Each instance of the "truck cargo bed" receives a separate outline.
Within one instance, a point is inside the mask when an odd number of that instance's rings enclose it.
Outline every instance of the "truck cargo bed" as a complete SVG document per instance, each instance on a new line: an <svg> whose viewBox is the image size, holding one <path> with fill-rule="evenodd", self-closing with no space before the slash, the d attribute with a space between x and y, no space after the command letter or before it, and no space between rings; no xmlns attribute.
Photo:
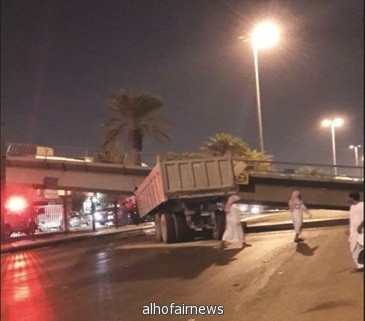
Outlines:
<svg viewBox="0 0 365 321"><path fill-rule="evenodd" d="M202 158L182 160L158 161L156 165L139 187L135 193L140 215L142 217L166 202L170 203L174 200L189 200L207 198L221 197L235 191L236 190L235 179L233 170L232 159L225 157L212 157L210 158Z"/></svg>

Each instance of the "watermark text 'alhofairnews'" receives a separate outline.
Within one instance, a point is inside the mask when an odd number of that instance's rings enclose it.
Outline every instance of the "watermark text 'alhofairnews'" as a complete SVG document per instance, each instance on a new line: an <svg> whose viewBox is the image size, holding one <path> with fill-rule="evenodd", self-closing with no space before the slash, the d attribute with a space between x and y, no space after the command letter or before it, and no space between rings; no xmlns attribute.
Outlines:
<svg viewBox="0 0 365 321"><path fill-rule="evenodd" d="M221 305L197 305L177 304L172 302L168 305L159 305L153 302L142 307L142 313L145 315L224 315L224 307Z"/></svg>

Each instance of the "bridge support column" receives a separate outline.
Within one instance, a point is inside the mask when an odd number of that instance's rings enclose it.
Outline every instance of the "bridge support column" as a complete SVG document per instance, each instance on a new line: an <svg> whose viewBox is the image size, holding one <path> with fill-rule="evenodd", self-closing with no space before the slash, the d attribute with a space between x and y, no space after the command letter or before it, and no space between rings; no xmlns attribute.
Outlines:
<svg viewBox="0 0 365 321"><path fill-rule="evenodd" d="M68 211L67 200L67 196L64 196L63 199L63 219L65 231L65 233L66 235L69 231L69 218Z"/></svg>
<svg viewBox="0 0 365 321"><path fill-rule="evenodd" d="M92 231L95 232L96 230L95 215L95 204L93 200L92 199L91 207L92 223Z"/></svg>

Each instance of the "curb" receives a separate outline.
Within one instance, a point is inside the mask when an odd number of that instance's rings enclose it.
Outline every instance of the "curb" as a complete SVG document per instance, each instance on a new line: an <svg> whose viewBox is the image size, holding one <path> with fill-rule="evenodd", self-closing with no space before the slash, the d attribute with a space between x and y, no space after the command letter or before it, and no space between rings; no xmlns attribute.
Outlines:
<svg viewBox="0 0 365 321"><path fill-rule="evenodd" d="M285 230L289 230L293 229L293 224L291 223L268 224L262 225L255 225L249 226L243 222L243 228L246 233L252 233L272 231ZM340 219L332 219L313 221L309 221L303 222L303 228L329 227L336 226L349 225L349 218L342 218Z"/></svg>
<svg viewBox="0 0 365 321"><path fill-rule="evenodd" d="M110 237L121 234L126 234L126 236L134 233L153 228L153 227L149 226L145 226L147 227L142 227L130 230L126 230L114 231L110 233L90 234L71 235L71 236L64 235L64 238L60 238L52 240L48 240L37 242L25 244L17 245L9 245L8 247L2 246L1 250L1 254L17 252L18 251L28 250L37 248L48 247L46 246L61 244L84 240L88 239L106 237Z"/></svg>

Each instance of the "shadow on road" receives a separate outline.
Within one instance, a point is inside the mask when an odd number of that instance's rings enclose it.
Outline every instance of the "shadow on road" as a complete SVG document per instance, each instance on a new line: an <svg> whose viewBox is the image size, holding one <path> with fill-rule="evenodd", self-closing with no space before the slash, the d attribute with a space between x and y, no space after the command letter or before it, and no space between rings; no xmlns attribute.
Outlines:
<svg viewBox="0 0 365 321"><path fill-rule="evenodd" d="M71 286L78 287L100 283L117 283L147 280L155 280L169 278L192 279L197 278L203 271L212 266L226 266L235 260L235 255L239 253L243 249L227 249L222 251L217 248L206 246L192 246L187 244L186 246L169 246L165 247L157 246L151 246L139 248L124 248L118 247L110 248L106 251L101 249L89 249L69 271L80 271L79 277L74 279Z"/></svg>
<svg viewBox="0 0 365 321"><path fill-rule="evenodd" d="M354 302L353 302L349 300L338 300L336 301L329 301L319 304L314 307L307 310L301 313L301 314L310 313L310 312L323 310L330 309L347 306L353 306L355 305Z"/></svg>
<svg viewBox="0 0 365 321"><path fill-rule="evenodd" d="M305 256L313 256L315 251L320 247L318 246L312 247L314 248L309 247L309 245L304 242L300 243L298 243L296 248L296 252L297 252Z"/></svg>
<svg viewBox="0 0 365 321"><path fill-rule="evenodd" d="M222 254L218 256L215 263L216 265L221 266L227 265L236 260L236 259L234 256L244 249L228 249L230 250L226 250L219 252Z"/></svg>

